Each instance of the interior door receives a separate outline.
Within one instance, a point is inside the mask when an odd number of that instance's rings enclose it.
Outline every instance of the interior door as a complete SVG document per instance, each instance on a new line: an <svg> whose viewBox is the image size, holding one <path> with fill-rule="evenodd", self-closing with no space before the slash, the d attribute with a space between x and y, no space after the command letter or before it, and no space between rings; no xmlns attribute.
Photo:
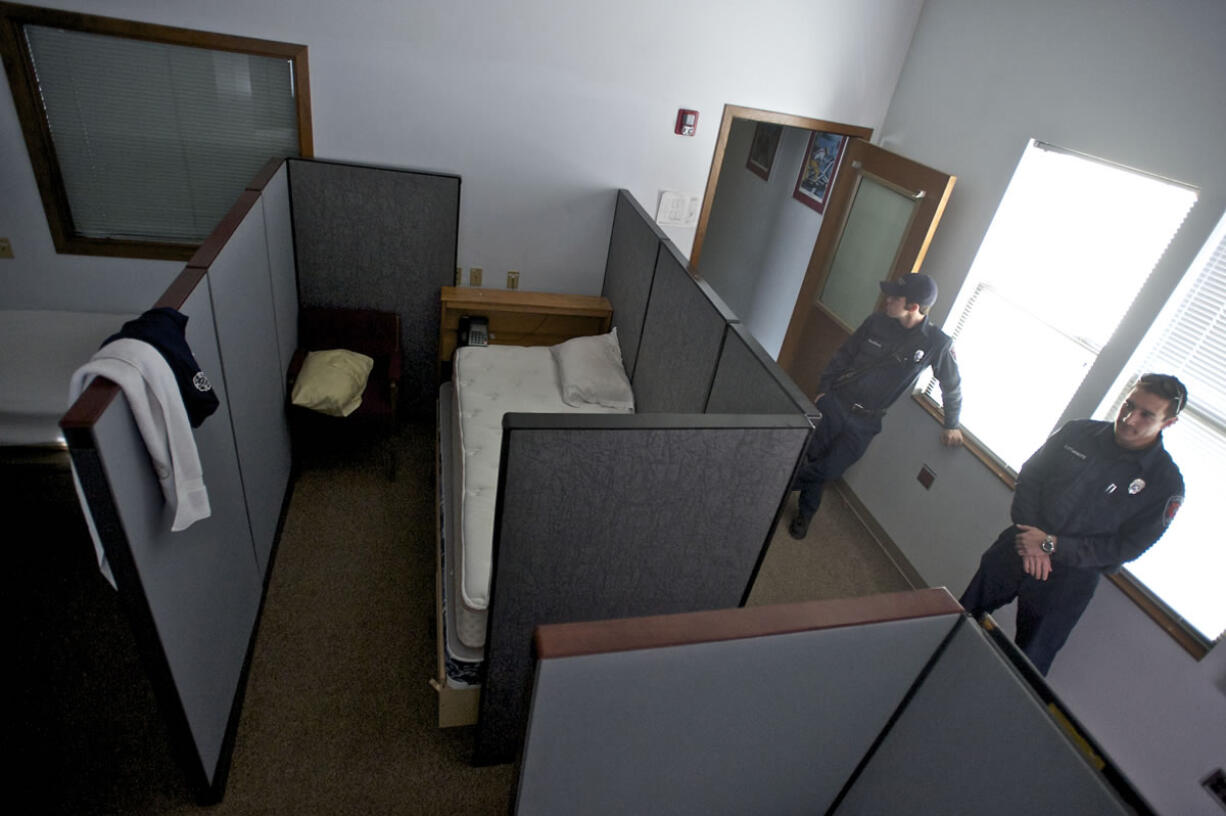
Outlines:
<svg viewBox="0 0 1226 816"><path fill-rule="evenodd" d="M855 138L849 144L835 182L793 313L779 355L780 364L806 393L814 397L822 370L839 346L880 302L878 282L918 271L957 177L928 167Z"/></svg>

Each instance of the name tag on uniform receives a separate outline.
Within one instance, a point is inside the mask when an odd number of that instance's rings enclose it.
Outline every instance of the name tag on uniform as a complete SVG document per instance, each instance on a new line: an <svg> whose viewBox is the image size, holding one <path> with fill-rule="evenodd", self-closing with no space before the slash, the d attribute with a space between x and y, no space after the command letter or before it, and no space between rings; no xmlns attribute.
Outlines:
<svg viewBox="0 0 1226 816"><path fill-rule="evenodd" d="M1063 448L1077 457L1082 460L1087 460L1087 455L1075 449L1066 443Z"/></svg>
<svg viewBox="0 0 1226 816"><path fill-rule="evenodd" d="M867 343L872 346L879 349L883 347L881 342L877 340L872 338L868 338Z"/></svg>

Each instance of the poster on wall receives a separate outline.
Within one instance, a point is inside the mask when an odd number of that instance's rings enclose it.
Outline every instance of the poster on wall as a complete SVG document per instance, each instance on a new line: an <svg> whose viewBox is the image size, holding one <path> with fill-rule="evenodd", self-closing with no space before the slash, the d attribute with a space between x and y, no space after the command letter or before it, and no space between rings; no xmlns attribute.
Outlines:
<svg viewBox="0 0 1226 816"><path fill-rule="evenodd" d="M769 177L782 132L782 125L760 122L756 126L747 161L747 168L766 181Z"/></svg>
<svg viewBox="0 0 1226 816"><path fill-rule="evenodd" d="M846 145L847 139L844 135L816 131L811 133L794 192L793 197L810 207L819 213L823 212L838 165Z"/></svg>

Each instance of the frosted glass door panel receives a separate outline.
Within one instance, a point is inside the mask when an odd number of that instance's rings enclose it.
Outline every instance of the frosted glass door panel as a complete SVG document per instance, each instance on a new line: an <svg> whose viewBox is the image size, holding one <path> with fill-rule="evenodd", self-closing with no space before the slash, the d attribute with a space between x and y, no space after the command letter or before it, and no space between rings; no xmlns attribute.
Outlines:
<svg viewBox="0 0 1226 816"><path fill-rule="evenodd" d="M831 268L818 301L850 328L856 327L874 308L879 292L878 282L889 278L902 241L913 218L917 201L911 197L899 193L867 176L862 176L852 203L845 228L831 264Z"/></svg>

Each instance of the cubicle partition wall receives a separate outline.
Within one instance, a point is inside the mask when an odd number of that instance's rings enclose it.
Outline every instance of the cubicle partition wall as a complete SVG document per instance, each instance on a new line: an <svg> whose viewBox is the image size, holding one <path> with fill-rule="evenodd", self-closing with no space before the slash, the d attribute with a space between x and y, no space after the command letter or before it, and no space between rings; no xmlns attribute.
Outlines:
<svg viewBox="0 0 1226 816"><path fill-rule="evenodd" d="M224 790L251 650L282 511L288 498L290 450L284 415L284 370L295 341L296 291L293 280L285 171L269 169L260 176L265 188L245 193L164 294L149 306L171 306L188 316L187 341L220 400L219 409L194 432L212 513L181 532L170 532L172 518L129 405L116 384L96 378L61 420L91 520L106 554L172 739L202 800L218 800Z"/></svg>
<svg viewBox="0 0 1226 816"><path fill-rule="evenodd" d="M658 415L604 417L512 414L505 419L487 635L476 754L478 763L510 761L519 749L527 714L527 691L532 678L530 635L535 624L739 606L744 600L797 461L812 429L803 415L742 418Z"/></svg>
<svg viewBox="0 0 1226 816"><path fill-rule="evenodd" d="M459 176L304 159L289 159L289 182L300 301L303 307L345 307L396 312L401 318L403 369L399 401L404 413L419 416L433 415L437 393L437 346L439 334L439 292L455 281L460 191Z"/></svg>
<svg viewBox="0 0 1226 816"><path fill-rule="evenodd" d="M633 415L508 415L504 418L489 609L475 760L479 763L511 761L522 744L531 676L530 634L534 624L731 607L744 603L786 498L788 486L807 444L816 410L754 341L704 282L690 275L678 253L625 191L620 191L604 286L624 354L636 360L632 381L637 411ZM642 326L636 343L623 326ZM751 396L733 396L736 387L754 392Z"/></svg>
<svg viewBox="0 0 1226 816"><path fill-rule="evenodd" d="M864 598L544 627L536 631L537 664L526 745L517 786L515 812L522 814L570 814L579 800L589 814L896 813L1123 814L1149 811L1132 789L1101 772L1102 758L1087 756L1076 738L1045 708L1036 687L1021 675L942 588Z"/></svg>

